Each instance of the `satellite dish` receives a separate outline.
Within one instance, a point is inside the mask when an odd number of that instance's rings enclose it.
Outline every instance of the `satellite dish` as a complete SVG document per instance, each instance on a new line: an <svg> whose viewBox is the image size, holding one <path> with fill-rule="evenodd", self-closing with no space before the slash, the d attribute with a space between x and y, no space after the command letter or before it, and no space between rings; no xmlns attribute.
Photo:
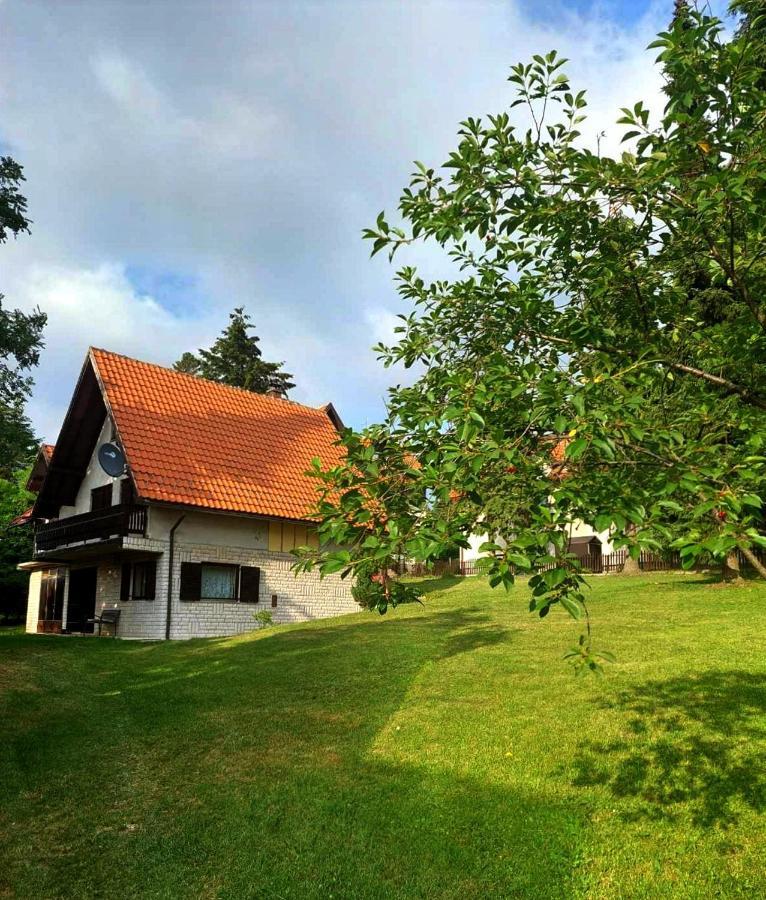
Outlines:
<svg viewBox="0 0 766 900"><path fill-rule="evenodd" d="M124 454L121 448L115 444L111 443L105 443L98 448L98 461L104 471L109 475L113 477L118 477L124 474L126 464Z"/></svg>

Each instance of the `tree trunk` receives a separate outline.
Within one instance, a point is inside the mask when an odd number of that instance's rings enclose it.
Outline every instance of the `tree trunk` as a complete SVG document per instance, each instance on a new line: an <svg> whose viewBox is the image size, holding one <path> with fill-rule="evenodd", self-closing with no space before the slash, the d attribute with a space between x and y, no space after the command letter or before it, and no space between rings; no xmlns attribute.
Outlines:
<svg viewBox="0 0 766 900"><path fill-rule="evenodd" d="M640 559L634 559L628 552L625 561L620 571L620 575L631 576L641 575L640 563ZM637 529L635 525L632 524L627 527L627 535L635 536Z"/></svg>
<svg viewBox="0 0 766 900"><path fill-rule="evenodd" d="M620 574L626 576L633 576L641 574L640 564L638 559L635 559L628 554L624 562L620 571Z"/></svg>
<svg viewBox="0 0 766 900"><path fill-rule="evenodd" d="M731 550L727 555L724 561L722 569L722 580L726 583L737 585L743 584L744 580L741 575L740 569L739 558L736 550Z"/></svg>
<svg viewBox="0 0 766 900"><path fill-rule="evenodd" d="M750 548L742 548L741 551L750 564L755 570L759 576L766 579L766 568Z"/></svg>

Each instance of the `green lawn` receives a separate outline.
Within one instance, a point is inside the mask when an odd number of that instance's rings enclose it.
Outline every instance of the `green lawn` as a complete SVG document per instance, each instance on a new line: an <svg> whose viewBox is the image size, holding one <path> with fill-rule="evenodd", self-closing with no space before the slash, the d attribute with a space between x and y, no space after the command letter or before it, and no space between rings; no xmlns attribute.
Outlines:
<svg viewBox="0 0 766 900"><path fill-rule="evenodd" d="M526 590L521 586L508 598L473 579L426 582L425 606L279 628L240 638L157 644L5 633L0 639L0 897L325 898L382 897L764 897L766 885L766 586L721 589L696 576L658 574L650 579L593 578L592 610L599 643L619 656L604 678L575 677L561 658L577 631L562 612L538 621L526 612Z"/></svg>

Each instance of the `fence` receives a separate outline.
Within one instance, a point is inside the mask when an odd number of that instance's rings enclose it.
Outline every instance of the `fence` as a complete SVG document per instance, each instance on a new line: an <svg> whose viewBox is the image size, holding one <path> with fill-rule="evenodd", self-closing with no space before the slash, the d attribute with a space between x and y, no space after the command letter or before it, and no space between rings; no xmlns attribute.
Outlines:
<svg viewBox="0 0 766 900"><path fill-rule="evenodd" d="M479 560L461 562L457 559L436 561L430 564L416 563L409 563L404 568L409 575L433 575L439 577L447 575L472 576L484 574L486 570L486 563L482 564ZM582 556L580 561L583 571L593 574L612 574L621 572L629 555L626 549L610 554ZM659 572L681 570L681 556L676 552L669 551L663 555L644 551L640 555L638 563L641 572ZM720 568L721 562L710 559L703 559L693 568L698 569L711 569ZM749 568L750 564L738 550L737 554L741 569ZM766 566L766 552L753 549L754 555ZM541 567L541 571L554 568L556 564L552 563L547 566Z"/></svg>

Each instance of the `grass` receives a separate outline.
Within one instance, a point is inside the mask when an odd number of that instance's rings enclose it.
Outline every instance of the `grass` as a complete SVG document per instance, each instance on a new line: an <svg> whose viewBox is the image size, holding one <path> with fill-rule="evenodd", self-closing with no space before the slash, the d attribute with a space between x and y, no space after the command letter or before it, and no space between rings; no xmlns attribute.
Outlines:
<svg viewBox="0 0 766 900"><path fill-rule="evenodd" d="M693 897L766 897L766 585L719 589L698 576L663 574L639 579L593 578L592 607L598 642L619 656L605 678L575 677L560 658L577 634L563 613L540 622L527 614L523 585L508 598L474 579L426 581L425 606L277 628L238 638L155 644L5 633L0 639L0 897L280 898Z"/></svg>

